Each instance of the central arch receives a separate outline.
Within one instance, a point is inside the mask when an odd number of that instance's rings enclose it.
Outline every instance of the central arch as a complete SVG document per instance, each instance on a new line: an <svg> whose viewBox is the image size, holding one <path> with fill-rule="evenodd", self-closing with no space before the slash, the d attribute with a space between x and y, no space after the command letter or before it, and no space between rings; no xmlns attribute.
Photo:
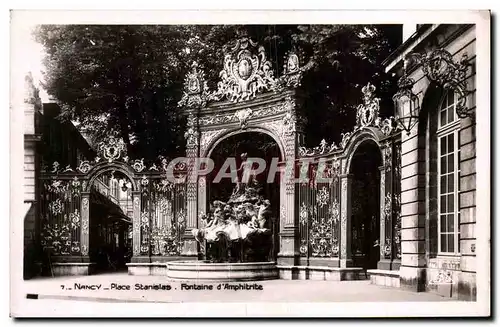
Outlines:
<svg viewBox="0 0 500 327"><path fill-rule="evenodd" d="M261 133L267 135L275 141L279 148L281 159L285 158L285 148L283 144L282 139L273 131L267 128L259 126L251 126L253 127L248 127L244 130L240 129L223 130L219 136L206 145L206 149L202 150L201 157L210 157L214 149L222 142L228 138L235 136L239 134L252 133Z"/></svg>
<svg viewBox="0 0 500 327"><path fill-rule="evenodd" d="M261 158L265 160L266 164L265 170L257 175L255 179L259 182L260 190L260 194L271 203L271 216L275 219L270 219L267 226L272 229L273 239L271 258L275 261L278 253L280 199L280 174L275 174L272 179L268 179L269 174L274 172L271 163L273 160L275 165L283 161L283 155L279 145L275 138L268 133L264 133L260 130L256 129L252 129L233 133L227 133L216 141L213 146L207 153L210 159L214 160L214 169L210 174L206 176L206 198L205 200L207 211L211 211L211 205L216 199L225 202L230 198L236 184L230 177L226 177L214 182L215 178L221 169L226 173L228 172L227 166L223 166L224 162L229 158L234 161L238 169L242 161L239 154L246 153L249 158ZM237 175L241 181L241 171Z"/></svg>

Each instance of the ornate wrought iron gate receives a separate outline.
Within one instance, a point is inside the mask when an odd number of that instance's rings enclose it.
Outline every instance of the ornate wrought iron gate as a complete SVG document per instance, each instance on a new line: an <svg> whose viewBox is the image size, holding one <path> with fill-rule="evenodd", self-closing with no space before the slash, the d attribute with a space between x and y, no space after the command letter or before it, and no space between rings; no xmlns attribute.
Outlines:
<svg viewBox="0 0 500 327"><path fill-rule="evenodd" d="M94 160L81 160L76 167L61 167L57 162L53 163L51 169L42 169L40 188L40 225L42 249L53 262L89 262L93 253L91 247L98 247L98 244L92 244L90 235L93 229L94 217L102 213L100 209L94 209L93 204L100 201L111 208L114 215L118 216L123 222L131 224L131 236L133 256L175 256L181 254L183 234L185 230L186 214L186 164L182 162L170 167L166 159L160 158L146 167L143 159L131 160L127 157L124 143L119 139L111 137L100 144L98 154ZM111 175L113 179L115 174L123 177L123 184L113 186L120 187L130 201L129 211L119 203L110 195L113 187L107 178L101 177ZM167 179L167 169L174 178Z"/></svg>

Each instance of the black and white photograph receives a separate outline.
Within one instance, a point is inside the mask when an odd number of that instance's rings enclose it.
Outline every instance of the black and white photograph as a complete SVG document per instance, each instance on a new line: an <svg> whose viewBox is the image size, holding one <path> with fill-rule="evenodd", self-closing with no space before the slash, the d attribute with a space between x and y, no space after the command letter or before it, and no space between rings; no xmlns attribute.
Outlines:
<svg viewBox="0 0 500 327"><path fill-rule="evenodd" d="M79 317L96 308L95 317L213 317L312 316L308 308L328 308L320 315L335 317L490 316L490 11L431 12L278 12L264 17L254 12L149 13L152 19L139 21L148 15L63 12L12 11L11 16L11 115L10 312L13 317Z"/></svg>

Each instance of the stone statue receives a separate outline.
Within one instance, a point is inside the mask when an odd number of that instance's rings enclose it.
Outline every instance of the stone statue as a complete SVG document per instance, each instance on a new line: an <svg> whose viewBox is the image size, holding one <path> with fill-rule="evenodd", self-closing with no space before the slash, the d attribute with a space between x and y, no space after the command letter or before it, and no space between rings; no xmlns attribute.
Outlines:
<svg viewBox="0 0 500 327"><path fill-rule="evenodd" d="M233 261L258 261L267 260L272 244L272 237L271 230L267 226L270 213L270 201L259 195L259 189L256 179L251 179L252 183L246 183L243 177L241 182L237 184L229 200L225 202L217 200L212 203L209 213L201 215L201 220L205 222L205 227L192 230L193 235L200 244L207 260L216 262ZM240 167L244 173L247 168L245 160ZM241 157L246 159L246 155ZM253 177L248 176L249 180Z"/></svg>

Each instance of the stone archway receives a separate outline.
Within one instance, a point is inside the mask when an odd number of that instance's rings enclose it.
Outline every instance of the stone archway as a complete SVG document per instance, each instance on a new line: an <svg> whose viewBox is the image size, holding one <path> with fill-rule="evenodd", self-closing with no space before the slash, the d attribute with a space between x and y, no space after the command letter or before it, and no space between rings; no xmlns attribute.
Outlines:
<svg viewBox="0 0 500 327"><path fill-rule="evenodd" d="M266 222L267 228L271 229L272 237L270 245L270 257L275 262L279 247L279 229L280 197L280 173L277 168L282 160L283 155L276 140L267 133L260 132L258 128L230 133L224 135L214 143L213 147L207 152L208 157L214 162L214 169L211 173L204 177L206 192L199 195L200 209L204 201L207 212L213 212L213 204L215 200L224 202L228 201L235 190L237 183L229 174L231 170L240 182L243 172L236 172L237 168L241 166L242 160L240 155L245 153L250 161L264 159L265 166L259 166L265 170L257 174L255 178L258 182L259 196L270 201L269 214L270 219ZM254 162L253 169L257 168ZM205 194L206 200L202 199Z"/></svg>

